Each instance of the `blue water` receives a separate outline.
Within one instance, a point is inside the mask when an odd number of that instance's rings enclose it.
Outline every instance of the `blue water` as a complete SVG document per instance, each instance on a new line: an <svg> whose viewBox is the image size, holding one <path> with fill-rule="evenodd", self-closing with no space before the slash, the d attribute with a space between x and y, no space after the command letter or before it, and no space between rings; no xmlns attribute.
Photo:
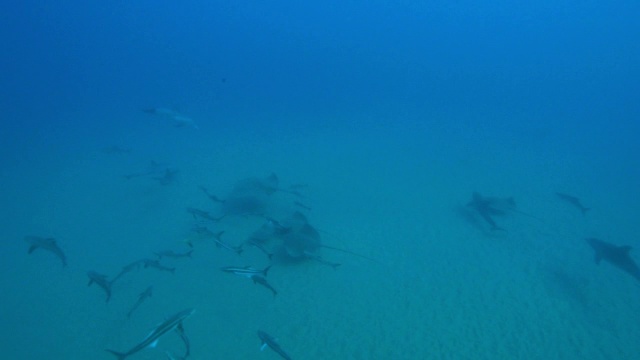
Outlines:
<svg viewBox="0 0 640 360"><path fill-rule="evenodd" d="M268 349L261 353L257 330L267 331L293 359L636 359L640 350L640 288L637 280L606 262L595 265L593 251L583 239L592 236L617 245L639 246L640 180L640 46L639 3L632 1L492 1L326 1L315 3L276 1L5 2L0 7L0 233L3 239L0 285L0 351L6 359L115 359L105 349L125 351L139 343L157 324L186 307L197 311L182 323L191 346L190 359L279 359L279 355ZM233 246L244 242L266 222L261 216L227 216L217 223L192 217L185 209L192 206L220 216L222 205L210 201L199 186L224 199L242 179L263 178L277 173L280 190L302 183L301 197L279 190L266 197L267 216L282 222L296 210L304 213L324 244L355 252L369 259L325 248L316 251L324 260L342 264L336 269L311 259L295 263L275 259L267 278L279 295L249 280L219 271L231 265L263 268L272 262L257 249L247 246L240 256L194 234L193 225L206 225ZM142 267L113 282L110 302L98 286L87 287L87 270L114 277L123 266L161 250L188 251L185 240L194 243L192 259L161 259L175 274ZM518 207L494 219L503 230L494 230L467 205L475 191L487 196L513 197ZM144 349L130 359L164 359L166 351L182 355L185 346L176 333L168 332L155 349ZM64 269L55 254L40 249L29 255L25 236L55 237L69 264ZM586 214L555 196L555 191L577 196L589 210ZM153 284L154 292L127 320L126 315L144 289ZM170 117L143 112L153 108L171 111ZM162 184L166 168L179 172ZM281 244L279 238L267 244L272 251Z"/></svg>

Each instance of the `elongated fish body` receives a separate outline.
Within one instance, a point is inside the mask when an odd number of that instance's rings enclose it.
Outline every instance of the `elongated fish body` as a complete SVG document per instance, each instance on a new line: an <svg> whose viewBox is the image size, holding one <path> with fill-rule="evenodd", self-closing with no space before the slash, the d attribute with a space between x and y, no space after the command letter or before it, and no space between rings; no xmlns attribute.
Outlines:
<svg viewBox="0 0 640 360"><path fill-rule="evenodd" d="M262 343L261 350L264 350L265 347L269 347L283 358L287 360L291 360L291 358L280 346L273 337L263 331L259 330L257 333Z"/></svg>
<svg viewBox="0 0 640 360"><path fill-rule="evenodd" d="M50 252L57 256L61 260L63 267L67 266L66 256L57 244L55 239L51 238L45 238L34 236L27 236L23 239L29 244L28 254L32 254L36 249L42 249Z"/></svg>
<svg viewBox="0 0 640 360"><path fill-rule="evenodd" d="M173 274L175 273L175 269L176 268L163 266L158 260L147 259L143 259L142 261L144 265L144 268L152 267L162 271L167 271L172 273Z"/></svg>
<svg viewBox="0 0 640 360"><path fill-rule="evenodd" d="M132 271L140 268L140 266L145 262L142 260L138 260L124 266L121 270L114 278L111 282L112 283L113 283L121 277L126 274Z"/></svg>
<svg viewBox="0 0 640 360"><path fill-rule="evenodd" d="M131 355L136 353L145 348L155 346L159 338L181 325L183 321L194 313L194 309L190 308L182 311L172 316L154 328L150 334L138 344L125 353L107 349L107 351L115 356L120 360L125 359Z"/></svg>
<svg viewBox="0 0 640 360"><path fill-rule="evenodd" d="M195 129L199 129L199 128L192 119L185 116L173 110L166 108L149 108L142 111L149 114L161 116L172 120L175 127L191 127Z"/></svg>
<svg viewBox="0 0 640 360"><path fill-rule="evenodd" d="M557 192L556 193L557 197L566 202L572 205L577 208L581 211L584 216L588 210L590 210L591 209L585 207L577 197Z"/></svg>
<svg viewBox="0 0 640 360"><path fill-rule="evenodd" d="M609 263L632 276L637 280L640 281L640 269L630 255L631 247L629 246L619 246L600 240L593 238L589 238L585 240L592 247L595 252L595 261L597 265L603 260Z"/></svg>
<svg viewBox="0 0 640 360"><path fill-rule="evenodd" d="M111 295L111 290L112 282L107 280L107 276L90 270L87 274L89 278L88 287L95 283L105 291L106 295L106 302L109 302Z"/></svg>
<svg viewBox="0 0 640 360"><path fill-rule="evenodd" d="M246 243L257 248L266 255L267 255L269 259L272 259L273 255L273 253L269 252L261 243L257 241L252 238L250 238Z"/></svg>
<svg viewBox="0 0 640 360"><path fill-rule="evenodd" d="M243 252L243 248L240 244L240 246L233 246L223 241L222 242L221 236L224 232L222 231L217 234L213 238L216 245L216 247L220 248L221 247L231 251L235 252L239 255Z"/></svg>
<svg viewBox="0 0 640 360"><path fill-rule="evenodd" d="M130 310L127 314L127 318L130 318L133 312L148 298L152 296L153 287L149 286L147 289L140 294L137 301Z"/></svg>
<svg viewBox="0 0 640 360"><path fill-rule="evenodd" d="M252 275L251 278L254 283L255 284L259 284L265 287L271 291L275 297L277 295L277 291L271 286L263 276L257 275Z"/></svg>
<svg viewBox="0 0 640 360"><path fill-rule="evenodd" d="M171 250L166 250L164 251L156 252L156 257L157 255L160 260L162 257L166 257L175 259L184 258L186 257L191 258L191 255L193 251L194 250L190 250L184 253L177 253Z"/></svg>
<svg viewBox="0 0 640 360"><path fill-rule="evenodd" d="M224 267L220 269L224 272L231 273L240 276L248 277L250 278L254 275L262 275L266 277L269 269L272 267L268 265L265 269L261 270L253 268L249 266L243 267L236 267L230 266L228 267Z"/></svg>
<svg viewBox="0 0 640 360"><path fill-rule="evenodd" d="M194 219L200 218L216 222L220 221L224 216L216 217L212 216L209 212L195 208L189 207L188 209L187 207L187 212L192 215Z"/></svg>

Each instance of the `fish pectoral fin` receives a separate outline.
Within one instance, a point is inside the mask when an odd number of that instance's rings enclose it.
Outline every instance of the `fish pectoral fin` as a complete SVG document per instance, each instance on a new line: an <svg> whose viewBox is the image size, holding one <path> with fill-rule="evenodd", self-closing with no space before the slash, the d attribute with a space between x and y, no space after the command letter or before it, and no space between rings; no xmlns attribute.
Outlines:
<svg viewBox="0 0 640 360"><path fill-rule="evenodd" d="M267 347L267 343L263 343L260 348L260 351L265 351L263 350Z"/></svg>

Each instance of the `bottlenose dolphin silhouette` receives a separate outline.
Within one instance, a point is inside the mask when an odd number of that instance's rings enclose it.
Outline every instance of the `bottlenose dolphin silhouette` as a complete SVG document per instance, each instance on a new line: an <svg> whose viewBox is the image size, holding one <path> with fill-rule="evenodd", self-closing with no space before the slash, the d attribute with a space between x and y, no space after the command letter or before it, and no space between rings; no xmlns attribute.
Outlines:
<svg viewBox="0 0 640 360"><path fill-rule="evenodd" d="M108 280L106 275L101 274L94 271L89 271L87 274L89 278L88 286L90 286L94 283L96 284L104 290L106 294L106 302L109 302L111 295L111 288L113 281Z"/></svg>
<svg viewBox="0 0 640 360"><path fill-rule="evenodd" d="M577 208L581 211L584 216L588 210L591 210L589 208L585 207L577 197L562 193L556 192L556 196L560 199L572 205Z"/></svg>
<svg viewBox="0 0 640 360"><path fill-rule="evenodd" d="M192 119L180 113L170 109L166 108L149 108L141 110L148 114L155 115L166 118L172 120L174 127L189 127L193 128L197 130L199 128Z"/></svg>
<svg viewBox="0 0 640 360"><path fill-rule="evenodd" d="M51 252L61 260L63 267L67 267L67 262L66 257L62 250L57 244L55 239L51 238L46 238L35 236L27 236L23 239L29 244L28 254L32 254L36 249L40 248L45 250Z"/></svg>
<svg viewBox="0 0 640 360"><path fill-rule="evenodd" d="M158 181L161 185L165 186L170 184L175 181L176 177L179 172L179 170L166 168L162 176L157 176L152 178Z"/></svg>
<svg viewBox="0 0 640 360"><path fill-rule="evenodd" d="M630 257L631 246L619 246L594 238L587 238L586 242L592 247L595 252L595 261L598 265L602 259L632 276L637 280L640 281L640 269L633 259Z"/></svg>

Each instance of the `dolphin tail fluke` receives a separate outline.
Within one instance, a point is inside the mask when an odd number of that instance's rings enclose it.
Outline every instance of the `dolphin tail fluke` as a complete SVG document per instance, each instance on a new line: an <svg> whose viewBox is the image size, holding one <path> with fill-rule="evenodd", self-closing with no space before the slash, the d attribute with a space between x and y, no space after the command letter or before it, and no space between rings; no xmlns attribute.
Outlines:
<svg viewBox="0 0 640 360"><path fill-rule="evenodd" d="M112 354L118 358L120 360L125 360L128 355L124 353L117 352L109 349L106 349L106 351Z"/></svg>

